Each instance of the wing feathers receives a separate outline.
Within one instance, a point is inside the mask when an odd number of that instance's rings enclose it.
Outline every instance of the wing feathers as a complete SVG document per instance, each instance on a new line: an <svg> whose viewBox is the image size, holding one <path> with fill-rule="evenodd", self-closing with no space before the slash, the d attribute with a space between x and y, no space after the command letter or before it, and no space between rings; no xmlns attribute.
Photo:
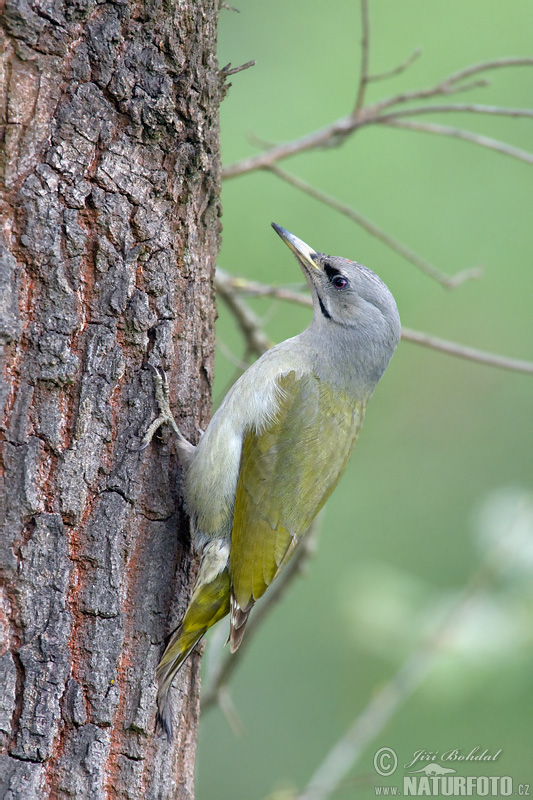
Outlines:
<svg viewBox="0 0 533 800"><path fill-rule="evenodd" d="M254 602L261 596L286 561L339 480L354 444L364 416L364 406L310 374L298 377L292 372L280 378L279 407L275 419L262 431L249 430L244 439L235 501L230 562L230 572L235 605L247 615ZM239 627L241 639L244 631L245 619Z"/></svg>

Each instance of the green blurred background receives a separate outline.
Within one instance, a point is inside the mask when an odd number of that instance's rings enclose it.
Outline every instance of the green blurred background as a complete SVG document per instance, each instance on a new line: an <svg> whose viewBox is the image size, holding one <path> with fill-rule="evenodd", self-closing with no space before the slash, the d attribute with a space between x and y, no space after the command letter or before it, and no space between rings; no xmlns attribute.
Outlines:
<svg viewBox="0 0 533 800"><path fill-rule="evenodd" d="M457 767L459 775L511 775L517 783L531 783L533 572L530 491L533 472L533 378L471 363L403 342L373 399L352 462L324 513L317 552L304 578L298 579L258 632L232 680L231 695L244 730L235 735L219 708L209 710L201 720L197 774L198 800L254 800L302 789L330 748L434 626L440 615L476 571L496 539L507 543L506 567L456 620L455 631L428 678L373 741L334 798L374 797L374 785L400 784L403 769L390 779L378 778L371 762L377 748L394 747L402 768L416 750L504 749L496 764ZM404 325L480 348L533 360L533 166L470 144L416 132L370 127L359 132L339 148L299 155L282 166L355 208L448 273L481 265L484 277L448 292L347 219L268 174L256 173L227 181L223 188L223 245L219 263L227 272L270 283L301 283L297 265L269 226L275 220L319 250L356 259L377 271L395 294ZM236 65L256 58L256 67L235 76L220 113L224 164L257 152L249 137L275 142L297 138L346 114L353 105L360 60L360 15L357 1L241 0L239 14L221 11L219 61ZM368 101L428 85L472 63L507 56L533 55L533 5L530 0L449 2L374 0L371 4L371 71L380 72L398 65L420 44L424 54L403 75L369 86ZM515 67L488 73L492 85L449 100L532 108L533 68ZM458 114L416 118L461 126L533 151L533 120ZM241 358L245 348L234 322L221 303L214 400L218 403L236 372L227 351ZM276 342L300 332L310 319L308 310L266 300L251 302Z"/></svg>

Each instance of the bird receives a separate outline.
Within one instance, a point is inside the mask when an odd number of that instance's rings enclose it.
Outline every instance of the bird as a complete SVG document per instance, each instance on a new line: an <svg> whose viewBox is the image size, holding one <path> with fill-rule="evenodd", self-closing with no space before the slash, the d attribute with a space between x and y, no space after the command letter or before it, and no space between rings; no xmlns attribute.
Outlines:
<svg viewBox="0 0 533 800"><path fill-rule="evenodd" d="M358 262L318 252L274 222L272 226L297 259L312 294L313 320L303 332L272 347L247 369L230 389L195 447L182 435L170 411L168 382L162 370L154 370L159 417L149 426L140 449L146 448L157 428L168 422L176 434L177 452L185 474L185 500L192 524L194 549L201 555L198 576L185 614L169 641L156 670L157 690L157 725L172 740L172 710L169 693L175 675L209 627L230 614L230 652L235 652L241 643L252 608L293 555L312 522L337 485L360 432L369 399L391 360L401 335L400 316L392 293L375 273Z"/></svg>

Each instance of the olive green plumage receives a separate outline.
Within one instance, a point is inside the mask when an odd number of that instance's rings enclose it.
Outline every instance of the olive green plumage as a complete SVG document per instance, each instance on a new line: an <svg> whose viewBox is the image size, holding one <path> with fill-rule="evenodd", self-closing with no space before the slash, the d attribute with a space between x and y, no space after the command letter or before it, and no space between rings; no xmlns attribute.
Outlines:
<svg viewBox="0 0 533 800"><path fill-rule="evenodd" d="M303 333L270 349L241 376L223 401L196 448L180 434L168 406L168 391L160 376L156 383L161 414L145 436L144 447L160 424L170 422L177 435L177 448L185 470L186 496L194 530L194 542L202 557L198 578L187 611L169 643L157 669L158 693L158 720L170 738L172 734L172 716L168 692L176 672L208 628L230 612L230 648L233 652L240 644L251 609L290 558L301 539L340 479L359 433L370 396L390 360L400 337L400 321L394 300L384 283L372 272L358 263L316 252L283 228L273 226L296 256L310 286L314 308L313 321Z"/></svg>
<svg viewBox="0 0 533 800"><path fill-rule="evenodd" d="M186 612L182 621L172 636L157 669L156 676L160 685L159 693L166 698L175 675L195 645L203 636L210 627L229 613L231 585L227 569L216 575L209 581L202 583L197 583ZM164 707L159 712L164 715Z"/></svg>
<svg viewBox="0 0 533 800"><path fill-rule="evenodd" d="M278 380L282 395L275 421L263 433L249 432L244 437L234 509L230 556L230 571L233 594L240 609L246 611L261 597L274 578L288 552L292 551L334 489L344 469L362 422L365 407L360 403L354 403L349 396L322 382L312 373L297 378L293 371ZM318 470L321 480L316 480Z"/></svg>

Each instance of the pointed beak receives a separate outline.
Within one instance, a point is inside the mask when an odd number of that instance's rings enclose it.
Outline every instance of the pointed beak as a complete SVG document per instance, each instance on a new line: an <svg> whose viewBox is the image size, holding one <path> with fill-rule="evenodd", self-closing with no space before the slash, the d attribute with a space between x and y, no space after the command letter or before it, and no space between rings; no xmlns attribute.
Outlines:
<svg viewBox="0 0 533 800"><path fill-rule="evenodd" d="M273 228L298 259L301 265L305 268L315 270L320 270L315 260L318 254L304 242L282 227L272 222Z"/></svg>

